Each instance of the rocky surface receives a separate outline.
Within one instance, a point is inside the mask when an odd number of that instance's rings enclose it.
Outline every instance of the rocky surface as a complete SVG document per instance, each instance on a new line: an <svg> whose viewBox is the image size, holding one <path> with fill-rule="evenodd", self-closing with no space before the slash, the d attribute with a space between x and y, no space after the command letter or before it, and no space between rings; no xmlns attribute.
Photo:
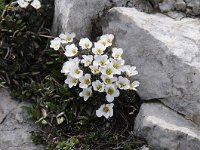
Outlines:
<svg viewBox="0 0 200 150"><path fill-rule="evenodd" d="M25 106L30 105L28 104L23 102L19 102L11 99L7 90L3 89L0 89L0 150L44 150L43 146L36 146L32 141L30 137L31 136L31 132L35 130L36 128L33 124L33 123L26 121L26 115L22 107Z"/></svg>
<svg viewBox="0 0 200 150"><path fill-rule="evenodd" d="M160 148L160 147L169 149L170 150L178 150L176 149L185 150L199 150L200 148L200 131L198 127L193 123L191 121L187 120L172 110L166 107L161 104L155 103L149 103L145 104L142 104L140 111L136 119L136 123L134 129L136 135L144 137L148 142L157 147Z"/></svg>
<svg viewBox="0 0 200 150"><path fill-rule="evenodd" d="M170 17L172 13L171 12L177 13L177 12L181 13L180 12L184 13L181 15L186 16L196 16L200 15L200 1L198 0L149 0L152 4L154 7L154 9L158 8L160 12L168 14Z"/></svg>
<svg viewBox="0 0 200 150"><path fill-rule="evenodd" d="M99 34L94 32L101 32L99 25L98 19L102 16L111 8L115 6L123 6L136 7L141 10L146 11L150 11L151 7L149 3L145 0L111 0L113 1L107 0L59 0L55 0L55 9L53 25L52 30L53 34L57 35L63 32L74 32L76 33L78 38L89 37L91 37L92 33L95 34Z"/></svg>
<svg viewBox="0 0 200 150"><path fill-rule="evenodd" d="M184 19L180 21L176 21L162 14L148 14L140 12L133 8L112 8L107 16L107 22L104 26L104 33L115 33L115 43L117 47L122 47L124 50L124 57L129 64L137 66L139 73L138 79L141 83L138 93L144 100L159 99L176 111L185 115L196 123L200 124L199 118L194 116L200 116L200 58L200 21L197 19Z"/></svg>

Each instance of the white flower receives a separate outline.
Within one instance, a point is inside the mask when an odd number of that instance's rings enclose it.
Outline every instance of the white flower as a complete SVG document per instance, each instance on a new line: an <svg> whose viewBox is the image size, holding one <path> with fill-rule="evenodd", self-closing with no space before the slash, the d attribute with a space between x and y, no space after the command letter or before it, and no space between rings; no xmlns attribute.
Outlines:
<svg viewBox="0 0 200 150"><path fill-rule="evenodd" d="M25 8L30 4L26 1L22 0L18 0L17 2L20 7L23 8Z"/></svg>
<svg viewBox="0 0 200 150"><path fill-rule="evenodd" d="M58 36L62 39L61 43L71 43L75 37L77 35L74 33L64 33L66 34L61 34Z"/></svg>
<svg viewBox="0 0 200 150"><path fill-rule="evenodd" d="M77 79L83 76L83 71L77 66L73 67L75 68L71 68L70 73L71 76Z"/></svg>
<svg viewBox="0 0 200 150"><path fill-rule="evenodd" d="M116 84L118 87L118 88L122 89L126 89L124 90L129 89L130 85L130 80L127 79L127 78L120 76L119 75L118 82L117 80Z"/></svg>
<svg viewBox="0 0 200 150"><path fill-rule="evenodd" d="M98 80L97 80L93 82L92 81L92 85L94 90L99 92L103 92L104 90L104 83L103 83Z"/></svg>
<svg viewBox="0 0 200 150"><path fill-rule="evenodd" d="M78 66L80 61L78 57L72 58L74 59L70 58L69 61L71 61L77 66Z"/></svg>
<svg viewBox="0 0 200 150"><path fill-rule="evenodd" d="M80 88L87 88L91 83L91 75L89 74L85 74L84 76L79 79L79 80L81 83L79 85Z"/></svg>
<svg viewBox="0 0 200 150"><path fill-rule="evenodd" d="M65 50L66 50L64 54L68 57L71 57L76 55L78 51L78 48L73 44L69 45L66 45Z"/></svg>
<svg viewBox="0 0 200 150"><path fill-rule="evenodd" d="M102 67L101 73L104 75L106 75L110 78L112 78L115 73L116 75L116 70L111 64L107 64L103 69Z"/></svg>
<svg viewBox="0 0 200 150"><path fill-rule="evenodd" d="M127 76L130 77L138 74L138 71L137 71L135 66L132 66L132 67L128 65L127 65L125 66L124 67L124 71L125 71Z"/></svg>
<svg viewBox="0 0 200 150"><path fill-rule="evenodd" d="M59 50L61 43L61 39L59 38L55 38L55 39L50 41L51 45L50 43L50 47L54 49L55 50Z"/></svg>
<svg viewBox="0 0 200 150"><path fill-rule="evenodd" d="M106 34L104 35L103 35L99 38L102 40L103 39L108 40L106 41L112 44L113 38L114 40L114 35L112 34ZM110 45L110 46L111 46L112 45Z"/></svg>
<svg viewBox="0 0 200 150"><path fill-rule="evenodd" d="M122 60L117 60L110 58L110 59L112 66L116 69L117 73L115 74L121 74L121 71L123 71L123 66L125 62L125 61L121 59Z"/></svg>
<svg viewBox="0 0 200 150"><path fill-rule="evenodd" d="M113 116L113 108L114 104L112 103L108 104L105 104L101 105L99 109L95 111L97 112L96 113L97 117L102 117L103 116L108 119L108 118Z"/></svg>
<svg viewBox="0 0 200 150"><path fill-rule="evenodd" d="M92 91L90 86L89 88L87 88L83 89L83 90L79 95L79 96L84 98L84 101L87 101L89 97L90 98L92 95Z"/></svg>
<svg viewBox="0 0 200 150"><path fill-rule="evenodd" d="M37 9L41 8L41 4L39 0L33 0L32 4L31 2L31 6L32 6L36 9Z"/></svg>
<svg viewBox="0 0 200 150"><path fill-rule="evenodd" d="M117 60L121 59L122 53L123 55L123 50L120 48L113 48L112 51L112 57Z"/></svg>
<svg viewBox="0 0 200 150"><path fill-rule="evenodd" d="M61 73L67 74L71 71L69 70L73 70L71 69L77 66L78 66L79 62L79 59L77 58L73 58L75 59L70 59L70 60L64 63L62 68Z"/></svg>
<svg viewBox="0 0 200 150"><path fill-rule="evenodd" d="M92 43L88 38L84 38L80 40L79 44L82 48L83 49L90 49L92 47Z"/></svg>
<svg viewBox="0 0 200 150"><path fill-rule="evenodd" d="M62 68L61 73L68 74L69 73L71 68L73 67L74 63L70 61L68 61L64 63Z"/></svg>
<svg viewBox="0 0 200 150"><path fill-rule="evenodd" d="M90 68L92 73L96 75L97 74L99 74L101 70L100 69L98 65L92 64L94 65L88 67Z"/></svg>
<svg viewBox="0 0 200 150"><path fill-rule="evenodd" d="M110 85L106 85L105 90L107 94L106 96L106 100L109 102L112 102L116 96L117 97L118 97L120 93L119 94L119 90L117 90L117 87L115 85L111 84Z"/></svg>
<svg viewBox="0 0 200 150"><path fill-rule="evenodd" d="M94 62L92 62L96 65L100 65L98 66L103 67L109 63L108 56L106 55L96 55L94 58Z"/></svg>
<svg viewBox="0 0 200 150"><path fill-rule="evenodd" d="M75 87L78 83L78 79L74 78L69 75L68 74L66 81L65 79L65 84L67 84L71 89L74 85Z"/></svg>
<svg viewBox="0 0 200 150"><path fill-rule="evenodd" d="M101 78L106 85L108 84L112 84L112 83L117 81L117 78L116 77L110 78L106 75L101 75Z"/></svg>
<svg viewBox="0 0 200 150"><path fill-rule="evenodd" d="M93 56L91 55L82 55L83 59L82 58L81 63L83 63L85 67L90 65L91 64L93 60Z"/></svg>
<svg viewBox="0 0 200 150"><path fill-rule="evenodd" d="M92 48L92 52L96 55L100 55L104 53L103 52L107 49L106 48L103 44L99 43L94 43L94 48Z"/></svg>
<svg viewBox="0 0 200 150"><path fill-rule="evenodd" d="M137 87L141 84L137 81L135 81L131 83L130 86L130 90L134 90L137 91L136 87Z"/></svg>

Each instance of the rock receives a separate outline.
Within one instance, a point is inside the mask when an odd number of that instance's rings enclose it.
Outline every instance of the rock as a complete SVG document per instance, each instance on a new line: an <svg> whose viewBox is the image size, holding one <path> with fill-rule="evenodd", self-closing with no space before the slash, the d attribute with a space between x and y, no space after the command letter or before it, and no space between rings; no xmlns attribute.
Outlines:
<svg viewBox="0 0 200 150"><path fill-rule="evenodd" d="M0 126L0 150L44 150L44 147L40 145L35 145L32 141L30 137L31 136L31 132L36 130L38 128L37 127L33 125L33 123L26 121L26 115L23 109L22 108L23 106L27 106L30 104L22 102L18 102L14 100L11 99L7 90L0 89L0 98L1 96L0 104L1 108L0 119L1 117Z"/></svg>
<svg viewBox="0 0 200 150"><path fill-rule="evenodd" d="M182 0L177 0L175 4L174 5L176 9L177 10L184 11L186 9L186 5L184 1Z"/></svg>
<svg viewBox="0 0 200 150"><path fill-rule="evenodd" d="M141 84L138 90L140 97L145 100L158 99L176 111L183 114L188 118L192 119L195 116L200 116L200 38L200 21L197 19L193 19L185 18L180 21L176 21L162 14L148 14L140 12L133 8L112 8L106 17L106 21L104 21L103 30L104 33L111 33L115 34L115 46L120 47L124 49L124 54L123 56L128 64L136 66L139 73L138 77L137 77ZM200 122L196 118L196 123L200 125Z"/></svg>
<svg viewBox="0 0 200 150"><path fill-rule="evenodd" d="M153 9L150 3L146 0L131 0L133 1L129 0L127 3L126 7L134 7L138 10L144 12L148 12L149 13L153 12ZM120 6L119 4L118 6Z"/></svg>
<svg viewBox="0 0 200 150"><path fill-rule="evenodd" d="M166 148L170 150L174 150L178 149L183 150L199 150L200 148L200 130L195 124L179 115L175 112L159 103L149 103L145 104L144 102L141 107L138 115L135 121L134 132L135 130L136 135L144 137L147 140L148 144L155 146L159 148Z"/></svg>
<svg viewBox="0 0 200 150"><path fill-rule="evenodd" d="M125 6L128 4L129 0L111 0L113 1L105 0L56 0L55 3L55 9L53 25L52 30L53 34L56 35L60 34L62 32L74 32L76 33L78 38L89 37L91 37L93 31L93 34L99 34L94 32L96 31L94 30L98 30L99 33L101 29L95 29L98 28L98 18L103 15L107 12L107 10L114 6ZM150 5L144 0L131 0L131 5L140 8L138 9L143 9L145 6L144 10L150 8Z"/></svg>
<svg viewBox="0 0 200 150"><path fill-rule="evenodd" d="M162 13L163 12L168 12L172 10L174 10L174 8L175 0L163 0L163 2L159 3L159 7Z"/></svg>
<svg viewBox="0 0 200 150"><path fill-rule="evenodd" d="M188 16L196 16L200 14L200 1L198 0L149 0L152 4L155 9L159 9L161 12L165 13L172 12L181 11Z"/></svg>
<svg viewBox="0 0 200 150"><path fill-rule="evenodd" d="M185 0L187 4L188 8L189 8L193 11L189 13L192 15L199 15L200 13L200 1L198 0Z"/></svg>
<svg viewBox="0 0 200 150"><path fill-rule="evenodd" d="M13 101L10 97L9 93L7 91L0 89L0 99L1 97L0 104L0 123L3 122L6 117L16 106L17 105L20 103L16 101Z"/></svg>
<svg viewBox="0 0 200 150"><path fill-rule="evenodd" d="M180 20L184 18L185 17L187 16L183 13L181 12L175 12L169 11L171 12L167 12L167 17L168 15L171 19L172 18L176 20Z"/></svg>

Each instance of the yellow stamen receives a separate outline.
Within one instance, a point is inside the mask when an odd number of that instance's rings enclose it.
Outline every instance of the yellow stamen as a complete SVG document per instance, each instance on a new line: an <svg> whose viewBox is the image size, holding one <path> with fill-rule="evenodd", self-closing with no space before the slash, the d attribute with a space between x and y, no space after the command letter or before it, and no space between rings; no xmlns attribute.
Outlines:
<svg viewBox="0 0 200 150"><path fill-rule="evenodd" d="M103 110L105 113L109 112L109 107L105 106L103 109Z"/></svg>
<svg viewBox="0 0 200 150"><path fill-rule="evenodd" d="M109 88L107 93L110 95L112 95L114 92L115 91L111 88Z"/></svg>
<svg viewBox="0 0 200 150"><path fill-rule="evenodd" d="M108 78L106 78L105 81L107 84L110 84L111 82L112 81Z"/></svg>
<svg viewBox="0 0 200 150"><path fill-rule="evenodd" d="M71 37L70 36L66 36L66 41L71 41Z"/></svg>
<svg viewBox="0 0 200 150"><path fill-rule="evenodd" d="M80 72L81 71L77 68L77 70L76 68L74 72L76 73L74 74L79 74Z"/></svg>
<svg viewBox="0 0 200 150"><path fill-rule="evenodd" d="M90 79L87 79L83 82L88 85L91 83Z"/></svg>
<svg viewBox="0 0 200 150"><path fill-rule="evenodd" d="M106 69L106 74L109 75L113 74L112 73L112 70L109 68Z"/></svg>

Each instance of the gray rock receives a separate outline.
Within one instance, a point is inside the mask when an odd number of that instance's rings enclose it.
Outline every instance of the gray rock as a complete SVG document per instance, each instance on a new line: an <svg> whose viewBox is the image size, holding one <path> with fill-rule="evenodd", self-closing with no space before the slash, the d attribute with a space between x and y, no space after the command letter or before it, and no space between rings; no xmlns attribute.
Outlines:
<svg viewBox="0 0 200 150"><path fill-rule="evenodd" d="M176 9L177 10L184 11L186 9L186 5L184 1L182 0L176 0L176 3L174 5Z"/></svg>
<svg viewBox="0 0 200 150"><path fill-rule="evenodd" d="M62 32L74 32L76 33L78 38L89 37L91 37L93 29L94 31L97 27L98 25L98 18L105 14L105 12L109 9L114 6L125 6L129 4L130 5L136 7L141 10L145 10L150 8L150 6L148 2L144 0L111 0L113 1L105 0L55 0L55 9L53 25L52 30L53 34L56 35L60 34ZM97 29L99 33L101 29Z"/></svg>
<svg viewBox="0 0 200 150"><path fill-rule="evenodd" d="M183 150L199 150L200 148L200 128L198 128L195 124L179 115L177 113L166 107L161 104L155 103L149 103L145 104L144 102L141 107L138 115L136 119L135 124L134 130L136 135L144 137L150 145L153 145L159 148L166 148L170 150L174 150L178 149Z"/></svg>
<svg viewBox="0 0 200 150"><path fill-rule="evenodd" d="M159 2L159 7L161 11L162 12L166 12L174 10L174 8L175 0L163 0L160 4Z"/></svg>
<svg viewBox="0 0 200 150"><path fill-rule="evenodd" d="M128 64L136 66L139 73L138 78L141 84L138 90L138 92L142 99L148 100L155 99L159 99L176 111L185 115L196 123L200 125L200 119L194 116L200 116L200 38L200 21L197 19L191 19L187 18L180 21L176 21L162 14L148 14L140 12L133 8L114 8L109 11L103 29L103 33L111 33L115 34L115 45L124 49L124 56L123 56Z"/></svg>
<svg viewBox="0 0 200 150"><path fill-rule="evenodd" d="M169 11L171 12L167 12L167 17L168 15L171 19L172 18L176 20L180 20L184 18L185 17L187 16L183 13L181 12L175 12Z"/></svg>
<svg viewBox="0 0 200 150"><path fill-rule="evenodd" d="M199 15L200 13L200 1L198 0L185 0L187 4L187 7L193 11L189 13L192 15Z"/></svg>
<svg viewBox="0 0 200 150"><path fill-rule="evenodd" d="M18 102L14 100L11 99L7 90L3 89L0 89L0 104L1 108L0 119L1 117L0 126L0 150L43 150L44 148L43 146L39 145L36 146L32 141L30 137L31 136L31 132L36 130L37 128L34 124L26 120L26 115L22 107L30 105L30 104L22 102Z"/></svg>
<svg viewBox="0 0 200 150"><path fill-rule="evenodd" d="M188 16L196 16L200 14L200 1L198 0L149 0L153 5L156 11L158 8L162 13L175 12L176 14L176 10L178 11L182 11L184 13Z"/></svg>

